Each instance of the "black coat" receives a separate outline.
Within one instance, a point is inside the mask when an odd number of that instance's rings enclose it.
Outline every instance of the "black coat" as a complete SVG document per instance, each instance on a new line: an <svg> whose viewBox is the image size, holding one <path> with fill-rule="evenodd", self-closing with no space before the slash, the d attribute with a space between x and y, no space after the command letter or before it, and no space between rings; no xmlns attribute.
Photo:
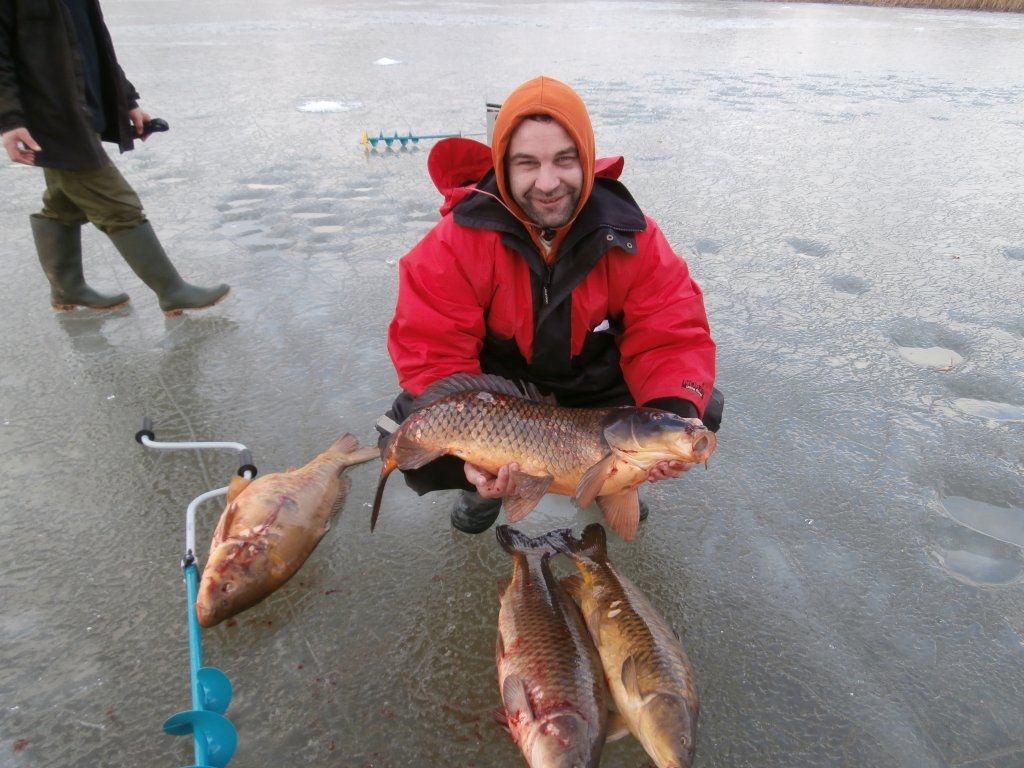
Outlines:
<svg viewBox="0 0 1024 768"><path fill-rule="evenodd" d="M36 156L36 165L69 170L83 170L101 167L108 161L86 107L84 64L71 18L61 0L0 0L0 133L25 126L42 149ZM122 152L132 150L134 133L127 113L137 105L138 94L117 63L113 45L97 0L89 0L103 85L103 108L106 127L101 138L117 144Z"/></svg>

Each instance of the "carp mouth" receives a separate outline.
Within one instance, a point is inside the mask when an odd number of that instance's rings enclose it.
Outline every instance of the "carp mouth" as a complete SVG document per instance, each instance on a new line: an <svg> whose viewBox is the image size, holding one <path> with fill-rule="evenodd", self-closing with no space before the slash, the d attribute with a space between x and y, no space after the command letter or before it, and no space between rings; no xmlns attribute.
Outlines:
<svg viewBox="0 0 1024 768"><path fill-rule="evenodd" d="M692 452L697 462L703 462L707 460L715 450L716 445L716 441L712 433L708 433L699 436L692 444Z"/></svg>

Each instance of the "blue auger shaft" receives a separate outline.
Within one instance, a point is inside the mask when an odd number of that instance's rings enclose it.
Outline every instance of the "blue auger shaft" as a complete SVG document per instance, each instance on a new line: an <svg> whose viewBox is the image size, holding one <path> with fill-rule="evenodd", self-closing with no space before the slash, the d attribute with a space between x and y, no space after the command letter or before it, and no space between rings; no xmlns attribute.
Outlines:
<svg viewBox="0 0 1024 768"><path fill-rule="evenodd" d="M367 147L371 146L375 147L378 143L383 142L388 146L397 141L404 146L409 142L416 144L421 140L477 136L486 135L483 133L467 133L463 132L455 133L445 133L418 135L414 134L410 131L405 135L399 135L397 131L392 135L386 137L381 130L377 136L371 136L364 130L361 136L360 144Z"/></svg>
<svg viewBox="0 0 1024 768"><path fill-rule="evenodd" d="M202 652L199 626L195 608L198 591L198 571L194 558L184 566L187 599L189 642L190 674L192 705L193 710L202 710L204 706L204 698L201 691L198 674L202 664ZM200 766L207 765L207 741L200 733L193 732L193 736L196 764Z"/></svg>

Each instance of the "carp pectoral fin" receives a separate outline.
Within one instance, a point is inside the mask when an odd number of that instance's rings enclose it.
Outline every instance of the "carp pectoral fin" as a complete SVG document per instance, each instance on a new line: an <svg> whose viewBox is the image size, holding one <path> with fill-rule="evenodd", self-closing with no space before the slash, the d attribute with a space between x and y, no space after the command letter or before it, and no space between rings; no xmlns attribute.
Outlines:
<svg viewBox="0 0 1024 768"><path fill-rule="evenodd" d="M506 712L503 708L497 707L492 710L492 719L497 725L503 728L506 732L511 733L511 730L508 723L508 717Z"/></svg>
<svg viewBox="0 0 1024 768"><path fill-rule="evenodd" d="M581 508L585 508L596 498L609 474L616 457L610 453L588 469L578 483L576 488L575 497Z"/></svg>
<svg viewBox="0 0 1024 768"><path fill-rule="evenodd" d="M589 613L584 616L584 620L595 646L600 648L600 627L602 616L602 611L599 606L592 609Z"/></svg>
<svg viewBox="0 0 1024 768"><path fill-rule="evenodd" d="M628 697L637 701L642 701L644 696L641 689L635 659L633 655L629 655L624 661L621 670L621 680Z"/></svg>
<svg viewBox="0 0 1024 768"><path fill-rule="evenodd" d="M520 472L516 472L509 478L514 491L503 498L503 505L508 521L514 524L526 517L537 505L552 483L554 478L550 475L536 476L530 475Z"/></svg>
<svg viewBox="0 0 1024 768"><path fill-rule="evenodd" d="M623 540L630 541L634 538L639 524L639 500L637 491L633 489L627 489L611 495L598 497L597 503L608 523Z"/></svg>
<svg viewBox="0 0 1024 768"><path fill-rule="evenodd" d="M535 719L528 697L525 684L520 678L514 675L508 675L502 685L502 699L507 713L514 716L518 713L522 713L529 720Z"/></svg>
<svg viewBox="0 0 1024 768"><path fill-rule="evenodd" d="M393 456L398 468L402 470L417 469L445 454L444 449L426 447L400 434L395 441Z"/></svg>
<svg viewBox="0 0 1024 768"><path fill-rule="evenodd" d="M606 742L613 742L623 738L630 733L628 725L623 715L615 711L609 711L607 726Z"/></svg>

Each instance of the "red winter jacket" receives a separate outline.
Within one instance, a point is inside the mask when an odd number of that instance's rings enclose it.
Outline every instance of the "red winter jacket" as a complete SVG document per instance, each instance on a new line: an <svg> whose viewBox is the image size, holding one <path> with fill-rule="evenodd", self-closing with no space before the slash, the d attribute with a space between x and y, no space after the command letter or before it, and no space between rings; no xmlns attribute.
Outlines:
<svg viewBox="0 0 1024 768"><path fill-rule="evenodd" d="M715 377L715 351L700 289L653 219L645 217L618 179L622 158L598 159L594 166L594 188L562 241L555 264L547 266L524 225L501 200L488 146L466 139L450 139L435 146L428 161L432 177L446 198L441 221L401 260L397 308L388 332L388 348L403 389L415 396L433 382L451 374L488 372L531 381L566 405L589 406L651 403L685 415L704 415Z"/></svg>

